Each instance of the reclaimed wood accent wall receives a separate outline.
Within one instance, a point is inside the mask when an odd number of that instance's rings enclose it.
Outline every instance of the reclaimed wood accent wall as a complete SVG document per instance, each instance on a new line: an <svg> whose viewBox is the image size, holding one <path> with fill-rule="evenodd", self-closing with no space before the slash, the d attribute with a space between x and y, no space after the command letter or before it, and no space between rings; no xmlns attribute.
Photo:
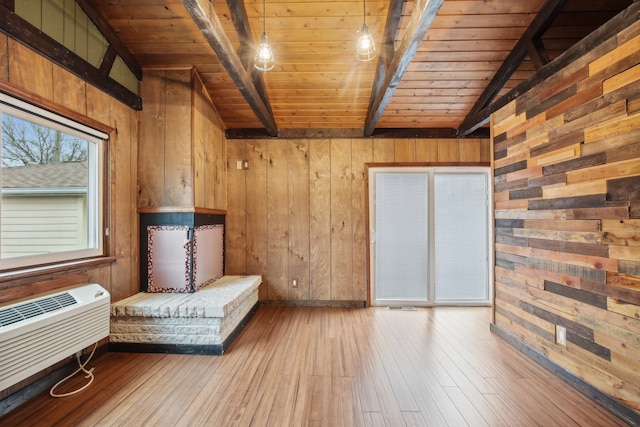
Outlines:
<svg viewBox="0 0 640 427"><path fill-rule="evenodd" d="M136 209L137 150L139 113L116 100L12 39L0 34L0 81L9 84L13 90L22 92L34 102L45 102L58 112L78 120L85 118L97 121L115 130L110 133L108 148L108 217L110 233L107 239L108 255L115 257L115 262L94 266L53 270L39 274L32 272L22 277L14 271L9 280L0 280L0 303L79 283L95 282L104 286L111 294L112 299L117 300L137 292L139 284L138 265L138 223Z"/></svg>
<svg viewBox="0 0 640 427"><path fill-rule="evenodd" d="M264 276L259 298L264 301L288 301L301 303L344 302L360 304L367 299L366 244L366 163L461 162L490 162L490 140L466 139L414 139L313 139L227 140L227 163L228 201L226 239L226 274L259 274ZM238 160L248 160L249 170L237 169ZM292 287L292 279L297 279L297 287Z"/></svg>
<svg viewBox="0 0 640 427"><path fill-rule="evenodd" d="M495 326L584 381L633 409L640 410L640 67L640 21L595 47L583 48L584 55L492 115L492 132L494 152L495 254ZM566 328L566 346L556 342L556 325Z"/></svg>
<svg viewBox="0 0 640 427"><path fill-rule="evenodd" d="M226 206L226 183L225 156L226 145L222 124L202 83L192 69L182 70L145 70L141 90L144 108L141 114L139 151L138 204L139 209L170 208L198 208L224 210Z"/></svg>

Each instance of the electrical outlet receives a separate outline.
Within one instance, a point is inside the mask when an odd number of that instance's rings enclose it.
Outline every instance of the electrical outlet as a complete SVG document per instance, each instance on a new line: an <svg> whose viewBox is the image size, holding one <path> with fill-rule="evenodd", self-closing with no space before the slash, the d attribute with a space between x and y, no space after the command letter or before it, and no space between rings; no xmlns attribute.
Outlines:
<svg viewBox="0 0 640 427"><path fill-rule="evenodd" d="M241 160L237 160L236 165L236 169L238 170L242 170L243 168L243 161Z"/></svg>
<svg viewBox="0 0 640 427"><path fill-rule="evenodd" d="M560 345L566 346L566 328L562 326L558 325L556 325L556 343Z"/></svg>
<svg viewBox="0 0 640 427"><path fill-rule="evenodd" d="M297 288L298 286L298 280L299 279L295 278L293 279L292 280L292 288Z"/></svg>

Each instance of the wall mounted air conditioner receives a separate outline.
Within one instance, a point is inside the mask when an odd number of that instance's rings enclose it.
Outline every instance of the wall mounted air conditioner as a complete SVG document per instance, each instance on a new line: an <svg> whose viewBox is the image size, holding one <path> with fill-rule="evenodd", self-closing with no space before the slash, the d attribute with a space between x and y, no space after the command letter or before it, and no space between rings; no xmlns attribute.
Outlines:
<svg viewBox="0 0 640 427"><path fill-rule="evenodd" d="M89 284L59 292L36 296L30 299L6 305L0 305L0 390L3 390L64 359L100 340L109 336L110 328L110 294L98 284Z"/></svg>

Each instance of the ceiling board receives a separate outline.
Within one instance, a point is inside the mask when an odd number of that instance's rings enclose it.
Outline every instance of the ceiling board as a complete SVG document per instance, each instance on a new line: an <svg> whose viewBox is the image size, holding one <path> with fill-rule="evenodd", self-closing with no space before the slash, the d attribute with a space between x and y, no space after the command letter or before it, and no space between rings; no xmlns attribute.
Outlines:
<svg viewBox="0 0 640 427"><path fill-rule="evenodd" d="M363 1L266 0L266 21L264 21L262 0L246 0L244 4L254 46L259 40L264 22L276 59L276 67L262 77L278 130L310 128L343 128L347 132L364 128L376 72L376 60L366 63L355 61L355 45L363 19ZM546 0L444 0L440 8L375 126L379 128L457 128L542 7ZM262 124L219 58L180 0L90 0L144 69L181 69L195 67L227 128L262 128ZM563 9L542 39L542 45L552 60L586 35L631 4L632 0L567 0ZM366 1L366 22L380 49L390 1ZM225 0L210 1L220 26L232 49L237 51L241 45ZM526 57L498 93L499 97L536 72L533 63ZM415 2L404 2L393 44L398 49L408 27Z"/></svg>

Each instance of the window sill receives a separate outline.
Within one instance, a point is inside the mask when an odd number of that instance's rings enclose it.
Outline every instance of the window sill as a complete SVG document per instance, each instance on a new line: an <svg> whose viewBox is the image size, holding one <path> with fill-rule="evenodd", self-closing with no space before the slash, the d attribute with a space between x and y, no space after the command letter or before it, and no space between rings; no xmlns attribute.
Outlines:
<svg viewBox="0 0 640 427"><path fill-rule="evenodd" d="M115 257L100 257L89 259L59 263L42 266L0 272L0 290L12 287L12 285L21 285L25 282L34 279L48 278L66 273L73 273L112 263L115 261Z"/></svg>

